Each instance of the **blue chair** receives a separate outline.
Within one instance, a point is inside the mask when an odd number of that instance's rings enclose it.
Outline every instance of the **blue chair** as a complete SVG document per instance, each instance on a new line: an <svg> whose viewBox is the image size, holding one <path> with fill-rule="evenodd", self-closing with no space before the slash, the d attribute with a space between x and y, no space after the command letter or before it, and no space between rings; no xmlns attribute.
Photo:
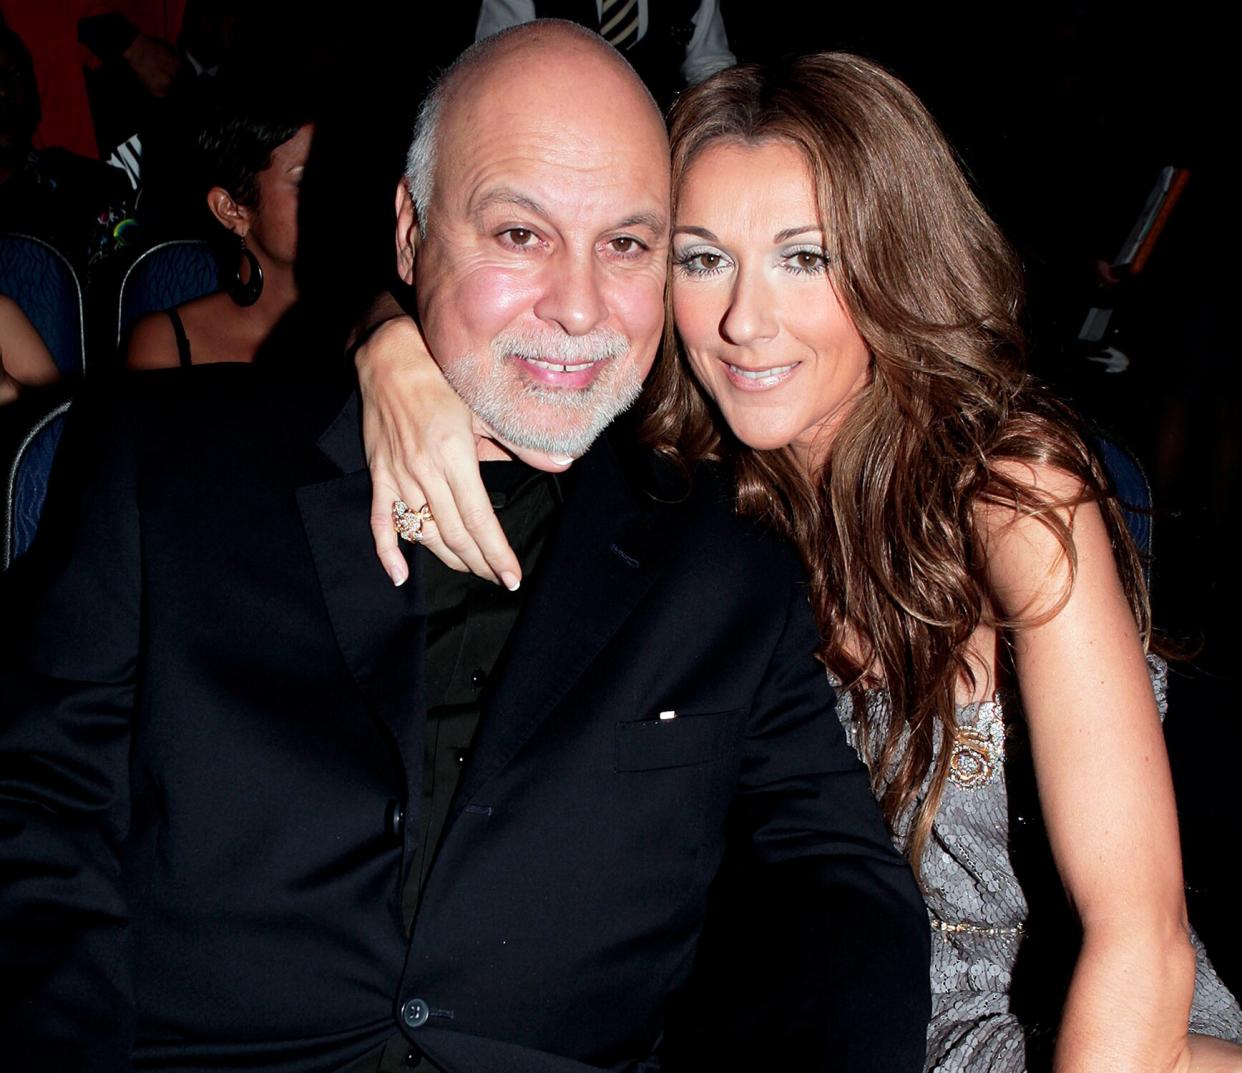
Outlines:
<svg viewBox="0 0 1242 1073"><path fill-rule="evenodd" d="M1094 439L1094 445L1112 483L1133 541L1144 562L1149 584L1152 550L1152 522L1153 498L1149 481L1140 464L1129 451L1107 437L1098 435Z"/></svg>
<svg viewBox="0 0 1242 1073"><path fill-rule="evenodd" d="M5 527L0 568L6 569L29 548L37 530L55 454L63 429L65 417L72 400L66 399L42 414L30 425L21 440L7 473Z"/></svg>
<svg viewBox="0 0 1242 1073"><path fill-rule="evenodd" d="M82 375L85 370L84 320L82 292L75 272L62 254L44 241L26 235L0 234L0 292L11 298L23 311L46 345L63 377L70 378Z"/></svg>
<svg viewBox="0 0 1242 1073"><path fill-rule="evenodd" d="M171 308L220 289L217 261L210 245L206 242L194 240L173 240L156 245L145 251L129 266L121 282L119 296L116 341L119 348L126 333L136 320L149 313Z"/></svg>

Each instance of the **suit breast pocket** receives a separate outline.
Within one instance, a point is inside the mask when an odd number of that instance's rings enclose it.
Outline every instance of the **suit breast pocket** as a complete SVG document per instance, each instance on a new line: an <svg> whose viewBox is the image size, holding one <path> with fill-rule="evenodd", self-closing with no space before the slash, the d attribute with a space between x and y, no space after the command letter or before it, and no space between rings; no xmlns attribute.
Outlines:
<svg viewBox="0 0 1242 1073"><path fill-rule="evenodd" d="M738 722L744 713L741 709L727 711L696 714L679 714L672 718L617 723L615 742L615 771L620 772L667 769L703 764L722 758L733 750Z"/></svg>

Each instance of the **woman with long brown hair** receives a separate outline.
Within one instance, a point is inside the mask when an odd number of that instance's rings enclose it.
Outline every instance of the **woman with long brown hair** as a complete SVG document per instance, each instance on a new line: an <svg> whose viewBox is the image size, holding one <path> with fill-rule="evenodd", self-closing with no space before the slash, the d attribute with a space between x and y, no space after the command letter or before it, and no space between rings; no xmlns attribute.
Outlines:
<svg viewBox="0 0 1242 1073"><path fill-rule="evenodd" d="M1027 377L1019 318L1023 282L1014 255L972 192L934 121L906 86L876 65L846 54L821 54L771 69L734 67L685 92L669 117L673 153L672 316L664 355L645 391L644 434L654 449L687 467L713 460L733 467L740 511L765 519L791 536L805 558L828 671L839 684L843 720L869 765L891 827L920 873L933 931L933 1021L929 1031L929 1069L1023 1071L1046 1042L1057 1071L1237 1069L1241 1051L1214 1038L1242 1037L1242 1012L1212 971L1186 924L1174 799L1160 725L1164 664L1147 657L1149 614L1143 574L1117 499L1078 419ZM468 417L430 372L409 392L413 332L407 325L379 335L361 358L364 395L385 428L370 435L380 556L398 581L387 514L394 497L428 504L440 524L432 550L500 580L515 570L482 516L470 477L439 461L406 467L399 428L463 430L447 457L473 457ZM1023 838L1006 792L1030 763L1047 842L1082 935L1058 1026L1011 994L1018 953L1035 922L1013 849ZM384 418L376 394L408 411Z"/></svg>

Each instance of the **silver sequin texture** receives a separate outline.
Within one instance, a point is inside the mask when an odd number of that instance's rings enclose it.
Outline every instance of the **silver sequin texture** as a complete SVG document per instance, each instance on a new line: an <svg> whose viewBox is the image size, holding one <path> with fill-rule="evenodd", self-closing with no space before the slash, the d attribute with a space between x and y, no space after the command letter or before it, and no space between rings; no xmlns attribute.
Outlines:
<svg viewBox="0 0 1242 1073"><path fill-rule="evenodd" d="M922 885L933 925L931 955L932 1018L929 1025L927 1070L947 1073L1024 1073L1026 1066L1024 1029L1008 1006L1012 972L1029 909L1010 858L1008 801L1002 769L1005 748L1001 745L991 777L951 779L946 784L922 860ZM1242 1009L1216 975L1197 936L1191 934L1197 957L1196 983L1189 1030L1242 1043ZM963 706L957 713L959 726L973 730L966 739L997 741L996 726L1006 724L1017 705L996 700ZM1162 719L1167 709L1167 667L1157 657L1148 656L1149 667ZM889 719L885 696L880 690L866 694L874 735L882 735ZM858 743L850 695L840 692L837 711L852 743ZM906 832L898 831L895 840L900 844Z"/></svg>

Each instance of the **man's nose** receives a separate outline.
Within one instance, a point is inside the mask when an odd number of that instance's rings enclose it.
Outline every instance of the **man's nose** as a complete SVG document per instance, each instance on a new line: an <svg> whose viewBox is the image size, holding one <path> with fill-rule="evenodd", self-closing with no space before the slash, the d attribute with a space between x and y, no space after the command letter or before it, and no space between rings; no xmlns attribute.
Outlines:
<svg viewBox="0 0 1242 1073"><path fill-rule="evenodd" d="M602 270L593 256L563 251L546 267L543 290L535 305L534 312L541 320L556 324L569 335L584 335L606 322L609 316L609 308L601 286L600 274Z"/></svg>

